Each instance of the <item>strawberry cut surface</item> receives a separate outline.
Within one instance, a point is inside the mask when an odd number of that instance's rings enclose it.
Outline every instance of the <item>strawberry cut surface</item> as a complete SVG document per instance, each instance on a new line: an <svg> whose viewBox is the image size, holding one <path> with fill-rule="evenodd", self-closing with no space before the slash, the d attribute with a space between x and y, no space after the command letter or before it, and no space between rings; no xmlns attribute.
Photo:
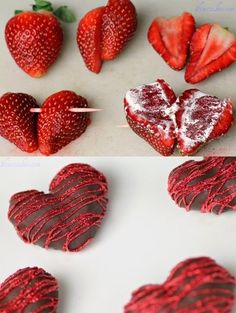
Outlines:
<svg viewBox="0 0 236 313"><path fill-rule="evenodd" d="M195 30L195 21L193 15L185 11L181 16L174 17L169 19L162 17L158 17L154 20L149 29L148 34L148 39L154 48L163 58L174 70L181 70L185 66L187 59L189 47L190 42L192 37Z"/></svg>
<svg viewBox="0 0 236 313"><path fill-rule="evenodd" d="M210 76L226 68L232 64L236 59L236 39L235 35L226 29L217 24L206 24L199 27L193 36L191 43L191 55L189 63L186 70L185 76L186 82L194 84L204 80Z"/></svg>
<svg viewBox="0 0 236 313"><path fill-rule="evenodd" d="M176 114L177 134L178 148L182 154L187 155L195 153L203 144L224 134L229 130L233 122L233 109L231 101L227 99L223 100L205 94L196 89L191 89L184 92L182 96L178 99L177 104L179 108Z"/></svg>
<svg viewBox="0 0 236 313"><path fill-rule="evenodd" d="M144 85L128 91L124 100L128 123L135 133L147 141L160 153L164 155L169 155L173 152L175 141L175 127L171 116L173 113L175 108L173 105L176 100L175 94L169 85L164 80L159 80L156 82L148 85Z"/></svg>

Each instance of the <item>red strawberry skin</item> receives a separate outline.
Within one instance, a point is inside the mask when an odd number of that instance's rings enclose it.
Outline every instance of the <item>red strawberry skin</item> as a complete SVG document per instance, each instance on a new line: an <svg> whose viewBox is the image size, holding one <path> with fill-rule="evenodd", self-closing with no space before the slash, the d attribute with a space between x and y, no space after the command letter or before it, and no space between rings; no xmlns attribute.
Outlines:
<svg viewBox="0 0 236 313"><path fill-rule="evenodd" d="M78 29L77 36L77 43L79 47L82 56L86 65L89 70L95 73L99 73L101 69L102 63L101 55L102 25L102 18L106 7L101 7L96 9L95 9L86 14L80 22Z"/></svg>
<svg viewBox="0 0 236 313"><path fill-rule="evenodd" d="M163 80L157 80L157 82L153 84L140 86L127 92L124 102L127 120L132 130L139 136L145 140L158 152L164 156L168 156L172 154L175 146L175 126L170 114L172 107L176 100L176 97L173 91L167 83Z"/></svg>
<svg viewBox="0 0 236 313"><path fill-rule="evenodd" d="M9 141L13 143L20 149L25 152L31 153L37 150L38 148L36 129L37 123L37 114L29 112L31 108L38 108L36 101L32 96L26 94L20 93L5 93L0 99L0 135Z"/></svg>
<svg viewBox="0 0 236 313"><path fill-rule="evenodd" d="M205 24L198 28L193 37L191 43L191 55L189 63L187 67L185 75L185 79L188 83L195 84L200 82L206 79L210 76L230 66L236 59L236 36L224 28L217 24Z"/></svg>
<svg viewBox="0 0 236 313"><path fill-rule="evenodd" d="M106 6L100 7L89 12L83 17L78 26L77 35L77 43L85 63L88 69L95 73L99 73L100 72L103 61L112 60L118 56L128 42L133 36L137 27L137 17L135 8L130 0L109 0Z"/></svg>
<svg viewBox="0 0 236 313"><path fill-rule="evenodd" d="M87 108L88 106L87 100L84 98L71 91L65 90L56 93L46 99L42 106L42 110L39 116L38 121L38 136L39 148L40 152L48 156L55 153L67 145L72 141L80 137L85 131L87 127L90 123L89 113L73 113L68 110L71 108Z"/></svg>
<svg viewBox="0 0 236 313"><path fill-rule="evenodd" d="M19 67L32 77L41 77L47 72L49 68L57 59L61 50L63 39L63 32L59 22L55 16L49 12L25 12L17 15L10 19L7 24L5 30L5 37L7 45L12 56Z"/></svg>
<svg viewBox="0 0 236 313"><path fill-rule="evenodd" d="M148 34L148 39L151 44L155 50L159 53L169 66L175 70L179 70L183 69L186 63L189 50L189 45L193 35L195 31L195 20L193 16L189 12L185 12L180 16L179 16L168 19L162 17L158 17L154 20L149 29Z"/></svg>
<svg viewBox="0 0 236 313"><path fill-rule="evenodd" d="M182 155L190 155L195 154L202 145L227 133L234 121L233 114L233 107L232 103L229 99L221 100L216 97L209 96L201 92L197 89L191 89L185 91L181 97L177 101L178 110L176 114L177 135L178 147Z"/></svg>

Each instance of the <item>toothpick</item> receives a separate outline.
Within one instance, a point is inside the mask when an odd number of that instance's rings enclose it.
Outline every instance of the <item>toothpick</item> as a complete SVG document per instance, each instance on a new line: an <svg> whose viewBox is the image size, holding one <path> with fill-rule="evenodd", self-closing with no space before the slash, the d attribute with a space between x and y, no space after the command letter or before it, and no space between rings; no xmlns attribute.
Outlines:
<svg viewBox="0 0 236 313"><path fill-rule="evenodd" d="M70 108L69 111L73 113L83 113L98 112L102 111L104 109L88 108ZM30 111L32 113L41 113L42 111L42 109L40 108L31 108Z"/></svg>
<svg viewBox="0 0 236 313"><path fill-rule="evenodd" d="M129 125L128 124L125 124L121 125L117 125L118 128L129 128Z"/></svg>

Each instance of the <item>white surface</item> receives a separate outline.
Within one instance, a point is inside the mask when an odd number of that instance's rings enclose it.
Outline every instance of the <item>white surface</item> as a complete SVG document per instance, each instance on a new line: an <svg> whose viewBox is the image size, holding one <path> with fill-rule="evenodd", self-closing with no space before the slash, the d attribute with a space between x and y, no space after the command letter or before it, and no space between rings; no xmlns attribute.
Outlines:
<svg viewBox="0 0 236 313"><path fill-rule="evenodd" d="M70 25L64 25L65 33L64 47L61 56L45 77L38 79L32 79L17 67L7 49L3 34L6 23L16 8L27 9L32 0L22 0L16 4L16 0L0 1L0 27L1 31L0 40L0 74L0 94L10 91L31 93L40 103L48 96L57 91L64 89L71 89L79 93L87 98L91 107L101 108L105 111L93 114L93 122L86 132L81 138L60 151L57 155L82 155L87 156L112 155L119 156L124 155L153 156L158 155L151 147L129 129L120 129L115 126L126 123L123 106L123 97L127 90L142 84L152 82L158 78L163 78L172 85L178 95L184 90L193 87L184 81L184 71L178 72L172 71L149 44L146 37L148 27L157 15L169 16L181 14L185 10L193 13L199 25L208 22L217 22L229 27L236 34L236 5L235 0L214 1L210 0L133 0L139 14L139 24L137 34L120 56L114 61L105 63L100 74L96 75L88 71L84 65L76 44L76 33L77 23ZM236 104L236 93L235 89L236 79L236 63L230 68L200 84L195 86L205 92L223 98L231 98ZM199 152L200 155L236 155L236 143L235 139L236 127L235 125L226 137L211 143ZM67 4L75 10L78 20L89 10L97 6L104 5L107 0L54 0L55 5ZM26 155L4 139L0 139L0 155Z"/></svg>
<svg viewBox="0 0 236 313"><path fill-rule="evenodd" d="M28 266L41 266L57 277L60 283L60 307L57 313L122 313L123 306L130 298L131 291L147 283L160 283L165 280L171 268L179 262L189 257L206 255L212 257L236 275L236 251L234 241L236 234L236 214L232 212L220 216L212 215L206 215L195 212L188 213L176 206L167 193L167 178L170 171L175 167L183 162L185 158L152 158L148 159L140 158L68 158L48 159L44 158L6 159L1 158L0 163L0 177L5 184L1 184L0 225L0 282L18 269ZM51 178L64 166L72 162L84 162L89 163L105 173L109 181L110 195L108 214L97 237L89 247L76 255L52 250L47 251L39 247L24 244L17 235L12 225L7 220L8 200L13 193L31 188L37 188L46 192Z"/></svg>

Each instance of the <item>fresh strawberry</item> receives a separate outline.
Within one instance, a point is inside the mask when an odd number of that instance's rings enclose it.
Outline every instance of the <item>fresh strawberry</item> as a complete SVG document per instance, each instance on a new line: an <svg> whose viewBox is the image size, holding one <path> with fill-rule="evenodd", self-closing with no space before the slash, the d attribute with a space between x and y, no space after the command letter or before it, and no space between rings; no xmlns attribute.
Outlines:
<svg viewBox="0 0 236 313"><path fill-rule="evenodd" d="M38 119L38 135L39 149L43 154L48 155L54 154L72 141L76 139L82 135L85 131L87 127L90 123L89 113L73 113L68 109L75 108L87 108L88 104L85 98L82 97L71 91L64 90L54 94L45 100L42 106L42 109Z"/></svg>
<svg viewBox="0 0 236 313"><path fill-rule="evenodd" d="M232 64L236 59L236 39L235 35L226 29L217 24L206 24L197 29L192 39L191 46L191 58L186 70L185 78L188 83L194 84L204 80L215 73L220 71L226 68Z"/></svg>
<svg viewBox="0 0 236 313"><path fill-rule="evenodd" d="M78 26L77 37L77 43L87 68L93 72L98 73L100 72L103 61L112 60L117 57L128 41L131 39L135 32L137 27L137 19L135 7L130 0L109 0L107 5L93 10L89 12L83 17Z"/></svg>
<svg viewBox="0 0 236 313"><path fill-rule="evenodd" d="M218 137L227 133L233 122L233 107L232 103L229 99L221 100L216 97L209 96L201 92L197 89L191 89L184 92L182 96L177 101L177 107L179 108L176 114L177 135L178 147L180 151L183 155L189 155L193 154L204 144Z"/></svg>
<svg viewBox="0 0 236 313"><path fill-rule="evenodd" d="M41 77L47 72L49 68L57 59L61 50L63 39L63 31L59 22L56 16L60 17L63 21L67 21L65 15L68 17L68 21L74 21L73 16L70 16L70 12L67 7L61 7L54 11L49 1L35 0L36 4L32 7L35 12L28 12L16 11L17 15L9 20L5 29L5 37L10 53L19 67L32 77Z"/></svg>
<svg viewBox="0 0 236 313"><path fill-rule="evenodd" d="M37 136L36 131L37 119L36 114L30 112L30 109L34 108L38 108L36 101L32 96L26 94L20 93L5 93L0 99L0 135L16 145L20 150L30 153L38 149Z"/></svg>
<svg viewBox="0 0 236 313"><path fill-rule="evenodd" d="M173 153L175 142L175 127L172 115L174 114L175 108L174 104L176 100L175 94L169 85L163 80L157 80L155 83L138 87L134 89L129 90L126 95L124 101L127 120L133 131L149 143L156 151L165 156L171 155Z"/></svg>
<svg viewBox="0 0 236 313"><path fill-rule="evenodd" d="M179 16L168 19L162 17L158 17L154 20L149 29L148 34L148 39L154 48L163 58L168 64L171 67L175 70L179 70L183 69L186 63L189 49L189 45L192 37L195 30L195 21L193 16L189 13L186 12Z"/></svg>

